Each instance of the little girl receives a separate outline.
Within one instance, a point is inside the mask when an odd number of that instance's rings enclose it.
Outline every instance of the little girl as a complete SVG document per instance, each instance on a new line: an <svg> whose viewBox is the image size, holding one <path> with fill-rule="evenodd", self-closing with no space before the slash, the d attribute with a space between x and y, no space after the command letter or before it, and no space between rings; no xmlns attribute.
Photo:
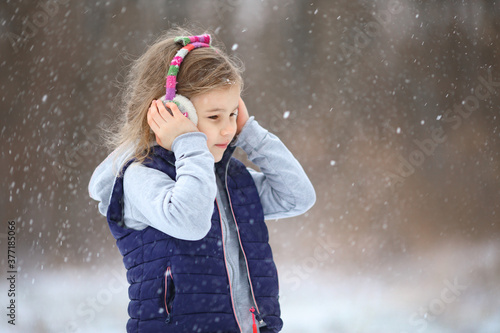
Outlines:
<svg viewBox="0 0 500 333"><path fill-rule="evenodd" d="M118 118L118 126L109 143L114 151L95 169L89 184L89 195L99 202L99 212L106 217L127 271L127 279L130 284L127 332L279 332L283 325L280 315L278 274L273 259L265 220L285 218L303 214L314 205L316 198L314 188L300 164L278 138L259 125L254 116L250 117L240 95L243 85L240 69L207 34L197 36L185 29L175 28L160 37L141 57L134 61L127 77L123 101L123 112ZM237 146L241 147L262 172L246 167L232 155Z"/></svg>

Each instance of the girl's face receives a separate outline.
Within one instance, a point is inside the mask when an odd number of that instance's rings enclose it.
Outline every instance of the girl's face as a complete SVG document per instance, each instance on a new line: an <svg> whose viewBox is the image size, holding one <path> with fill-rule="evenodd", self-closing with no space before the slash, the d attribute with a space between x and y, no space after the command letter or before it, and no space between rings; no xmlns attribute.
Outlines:
<svg viewBox="0 0 500 333"><path fill-rule="evenodd" d="M216 163L221 160L224 152L236 133L237 128L237 124L236 120L240 95L240 89L239 85L233 85L227 88L216 89L194 97L191 100L198 114L198 130L207 135L207 144L210 151L214 157Z"/></svg>

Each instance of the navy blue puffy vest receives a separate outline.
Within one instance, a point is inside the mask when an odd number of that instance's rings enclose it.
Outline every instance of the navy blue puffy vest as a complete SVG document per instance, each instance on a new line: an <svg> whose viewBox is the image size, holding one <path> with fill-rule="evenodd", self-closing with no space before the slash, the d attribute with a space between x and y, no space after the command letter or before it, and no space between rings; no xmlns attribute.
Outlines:
<svg viewBox="0 0 500 333"><path fill-rule="evenodd" d="M108 223L127 270L127 279L130 284L128 313L130 317L127 324L127 332L180 332L227 333L240 332L235 318L224 254L220 213L215 199L212 220L212 226L206 237L198 241L189 241L177 239L151 227L138 231L126 227L123 222L123 177L117 177L107 213ZM260 329L262 333L280 331L283 324L280 318L280 309L278 299L279 288L277 272L268 241L268 232L259 196L253 179L243 163L231 156L236 147L230 145L226 150L221 161L215 164L217 172L228 191L231 204L238 228L242 246L247 260L253 294L257 307L256 316L257 320L263 319L267 326ZM176 180L175 157L173 152L156 145L144 165L164 172L172 179ZM133 161L129 161L123 168L123 172Z"/></svg>

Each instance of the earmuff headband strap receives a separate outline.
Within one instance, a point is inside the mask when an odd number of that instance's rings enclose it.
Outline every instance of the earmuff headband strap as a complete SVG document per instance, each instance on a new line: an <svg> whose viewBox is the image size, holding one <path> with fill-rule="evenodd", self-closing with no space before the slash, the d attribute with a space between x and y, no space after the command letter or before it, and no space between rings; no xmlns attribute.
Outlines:
<svg viewBox="0 0 500 333"><path fill-rule="evenodd" d="M176 94L177 77L179 70L179 68L186 55L191 51L196 48L203 47L210 47L211 41L210 35L206 34L205 35L176 37L174 42L182 43L184 46L176 54L171 61L166 80L166 95L165 97L166 101L172 101Z"/></svg>

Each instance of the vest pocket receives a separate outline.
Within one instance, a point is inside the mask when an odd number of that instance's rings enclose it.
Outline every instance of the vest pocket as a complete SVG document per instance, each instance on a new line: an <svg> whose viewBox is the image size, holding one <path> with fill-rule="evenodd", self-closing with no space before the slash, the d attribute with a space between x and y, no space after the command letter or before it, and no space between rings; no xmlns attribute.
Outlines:
<svg viewBox="0 0 500 333"><path fill-rule="evenodd" d="M167 317L165 321L166 323L170 323L172 315L172 305L175 295L175 287L172 274L171 267L167 267L166 271L165 272L164 305L167 316Z"/></svg>

